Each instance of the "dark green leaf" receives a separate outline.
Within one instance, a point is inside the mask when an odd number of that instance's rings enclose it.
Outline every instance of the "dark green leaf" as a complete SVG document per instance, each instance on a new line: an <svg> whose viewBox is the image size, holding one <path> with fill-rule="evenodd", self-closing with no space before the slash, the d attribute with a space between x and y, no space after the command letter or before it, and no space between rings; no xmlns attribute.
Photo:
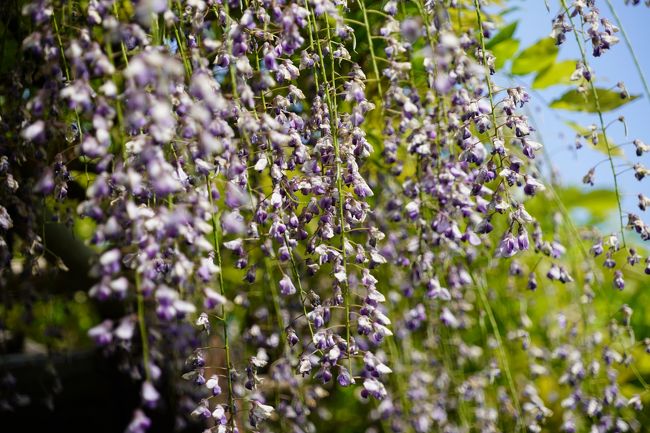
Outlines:
<svg viewBox="0 0 650 433"><path fill-rule="evenodd" d="M520 53L518 57L513 62L511 74L520 75L525 75L534 72L538 72L543 70L554 62L558 54L558 48L555 44L554 39L550 38L545 38L540 40Z"/></svg>
<svg viewBox="0 0 650 433"><path fill-rule="evenodd" d="M550 103L550 108L565 109L563 110L595 113L598 112L596 104L591 89L589 89L583 94L574 89L568 91L559 98ZM619 93L611 90L601 88L597 88L596 91L598 98L601 112L611 111L621 106L638 98L640 95L632 95L628 98L621 98Z"/></svg>
<svg viewBox="0 0 650 433"><path fill-rule="evenodd" d="M17 59L19 59L20 48L20 44L16 41L12 39L5 39L3 48L2 53L2 61L0 65L0 72L6 72L11 70L15 66Z"/></svg>
<svg viewBox="0 0 650 433"><path fill-rule="evenodd" d="M554 85L565 84L571 84L570 78L576 67L576 60L567 60L552 64L542 71L537 74L532 84L532 88L537 89L543 89Z"/></svg>

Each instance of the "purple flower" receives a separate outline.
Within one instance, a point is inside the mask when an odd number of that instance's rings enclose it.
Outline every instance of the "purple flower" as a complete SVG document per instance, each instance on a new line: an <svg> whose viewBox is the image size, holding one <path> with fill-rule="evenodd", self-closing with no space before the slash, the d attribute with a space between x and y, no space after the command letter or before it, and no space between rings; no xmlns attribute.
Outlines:
<svg viewBox="0 0 650 433"><path fill-rule="evenodd" d="M337 381L341 387L347 387L354 383L355 383L355 381L352 377L350 373L345 367L341 366L339 366L339 373L337 376Z"/></svg>
<svg viewBox="0 0 650 433"><path fill-rule="evenodd" d="M267 419L271 417L274 412L274 408L271 406L263 404L255 400L251 401L252 405L249 414L249 421L254 428L259 424L259 422Z"/></svg>
<svg viewBox="0 0 650 433"><path fill-rule="evenodd" d="M226 425L228 421L227 417L226 416L226 412L224 406L220 404L217 404L211 414L212 418L214 418L218 425Z"/></svg>
<svg viewBox="0 0 650 433"><path fill-rule="evenodd" d="M151 424L151 420L147 417L143 411L136 409L134 412L132 419L126 429L126 433L144 433L150 428Z"/></svg>
<svg viewBox="0 0 650 433"><path fill-rule="evenodd" d="M92 328L88 332L88 336L94 340L97 345L104 346L110 344L113 339L112 329L113 331L113 322L110 320L106 320Z"/></svg>
<svg viewBox="0 0 650 433"><path fill-rule="evenodd" d="M517 253L518 243L514 236L510 233L506 233L506 234L501 241L498 248L496 252L497 257L502 257L506 258L514 256Z"/></svg>
<svg viewBox="0 0 650 433"><path fill-rule="evenodd" d="M615 273L613 283L615 288L619 290L623 290L625 286L625 281L624 281L622 272L618 269Z"/></svg>
<svg viewBox="0 0 650 433"><path fill-rule="evenodd" d="M376 379L372 378L364 379L363 385L363 389L361 395L365 398L371 396L379 400L383 400L387 396L387 392L384 386L381 382Z"/></svg>
<svg viewBox="0 0 650 433"><path fill-rule="evenodd" d="M449 309L445 307L442 311L440 318L441 322L445 325L452 328L456 328L459 327L460 323L458 320L453 314L450 309Z"/></svg>
<svg viewBox="0 0 650 433"><path fill-rule="evenodd" d="M280 293L283 295L287 296L292 295L296 293L296 289L291 280L288 276L285 275L280 281L279 283L280 289Z"/></svg>
<svg viewBox="0 0 650 433"><path fill-rule="evenodd" d="M113 249L106 252L99 258L99 263L102 267L102 272L107 275L112 274L119 272L121 265L120 266L121 254L118 249Z"/></svg>

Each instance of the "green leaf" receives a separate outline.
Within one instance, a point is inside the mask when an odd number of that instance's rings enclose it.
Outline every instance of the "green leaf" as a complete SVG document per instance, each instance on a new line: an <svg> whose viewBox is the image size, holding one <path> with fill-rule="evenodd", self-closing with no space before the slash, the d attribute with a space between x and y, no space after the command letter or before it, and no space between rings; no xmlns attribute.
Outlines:
<svg viewBox="0 0 650 433"><path fill-rule="evenodd" d="M598 112L592 93L590 89L583 93L578 92L574 89L565 93L558 99L551 102L550 107L572 111L595 113ZM628 98L622 99L619 93L611 90L600 88L596 88L601 112L611 111L621 106L638 98L640 95L632 95Z"/></svg>
<svg viewBox="0 0 650 433"><path fill-rule="evenodd" d="M97 176L93 173L89 173L75 170L71 170L70 172L73 178L82 188L87 189L94 181Z"/></svg>
<svg viewBox="0 0 650 433"><path fill-rule="evenodd" d="M593 189L585 191L578 187L573 186L557 190L560 200L570 209L583 208L590 212L591 216L599 220L604 220L612 212L616 209L616 195L614 191L602 189Z"/></svg>
<svg viewBox="0 0 650 433"><path fill-rule="evenodd" d="M495 69L498 70L502 69L506 62L513 57L513 56L517 51L520 45L520 41L515 39L509 39L502 42L497 45L492 49L492 53L496 58L495 65Z"/></svg>
<svg viewBox="0 0 650 433"><path fill-rule="evenodd" d="M502 29L493 37L486 43L486 48L491 50L494 47L500 43L511 39L517 27L518 22L516 21L506 26Z"/></svg>
<svg viewBox="0 0 650 433"><path fill-rule="evenodd" d="M606 141L605 135L601 132L598 133L598 145L594 146L591 138L592 132L590 128L583 127L572 121L567 121L566 124L578 134L583 137L590 148L606 155L608 155L606 144L608 142L613 156L623 156L624 154L622 147L615 147L615 142L608 136Z"/></svg>
<svg viewBox="0 0 650 433"><path fill-rule="evenodd" d="M558 49L553 38L544 38L522 51L513 62L511 72L515 75L525 75L534 72L538 72L543 70L554 62L558 54Z"/></svg>
<svg viewBox="0 0 650 433"><path fill-rule="evenodd" d="M500 16L504 16L517 11L521 10L522 9L518 6L513 6L502 10L499 14Z"/></svg>
<svg viewBox="0 0 650 433"><path fill-rule="evenodd" d="M532 84L532 88L537 89L543 89L554 85L567 84L571 84L570 78L576 67L576 60L568 60L552 64L537 74Z"/></svg>

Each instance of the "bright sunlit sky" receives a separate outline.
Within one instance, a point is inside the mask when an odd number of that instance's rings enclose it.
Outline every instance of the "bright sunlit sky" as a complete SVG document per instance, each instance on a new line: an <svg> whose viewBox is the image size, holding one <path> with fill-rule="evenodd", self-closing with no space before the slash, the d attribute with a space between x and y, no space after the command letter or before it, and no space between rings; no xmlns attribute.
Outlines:
<svg viewBox="0 0 650 433"><path fill-rule="evenodd" d="M604 154L584 147L578 151L574 151L575 133L564 124L565 120L573 120L585 127L598 122L597 115L547 109L547 103L560 96L571 87L559 85L537 92L531 92L532 108L538 128L551 158L565 183L582 185L582 178L590 168L603 160ZM587 48L592 69L595 73L597 86L608 88L615 86L618 81L623 81L631 94L642 95L639 99L627 104L615 111L605 113L605 124L621 115L625 117L628 129L626 138L622 123L616 122L607 130L608 135L617 145L638 138L650 144L650 102L647 97L627 46L619 32L620 42L600 58L592 58L590 43ZM529 46L539 39L550 34L552 17L561 9L559 0L548 0L551 10L547 11L544 0L512 0L507 3L520 8L506 16L508 23L516 19L520 22L514 37L521 40L520 49ZM624 0L611 0L633 45L638 59L646 74L646 80L650 80L650 8L643 5L633 6L624 4ZM619 176L619 186L624 194L623 211L639 212L636 195L641 192L650 197L650 178L639 182L633 177L635 173L631 170ZM610 188L614 185L609 163L601 163L596 170L596 187ZM580 58L573 34L568 34L566 42L561 46L558 61ZM634 145L624 146L627 162L642 162L650 167L650 158L647 154L639 159L634 152ZM601 15L616 24L605 0L597 0ZM534 75L519 78L529 89ZM497 77L497 84L508 85L501 81L504 77ZM617 159L616 164L625 164L625 159ZM626 169L621 166L617 171Z"/></svg>

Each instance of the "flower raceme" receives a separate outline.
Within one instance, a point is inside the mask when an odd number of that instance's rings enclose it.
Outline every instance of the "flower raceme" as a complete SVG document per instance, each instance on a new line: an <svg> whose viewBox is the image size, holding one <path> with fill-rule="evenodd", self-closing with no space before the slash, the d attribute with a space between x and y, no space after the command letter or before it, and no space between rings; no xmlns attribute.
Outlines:
<svg viewBox="0 0 650 433"><path fill-rule="evenodd" d="M54 211L74 210L71 219L91 221L95 229L87 241L99 252L89 273L96 281L88 293L97 300L117 299L126 306L124 318L103 320L88 332L97 345L125 352L141 388L142 407L136 411L126 431L145 432L164 399L161 374L182 371L174 380L180 417L204 421L209 431L316 431L332 402L350 386L367 409L367 425L383 425L395 432L460 431L540 431L544 423L558 423L536 378L546 376L563 386L561 428L570 433L586 422L598 431L624 431L634 425L621 408L641 405L639 397L624 397L617 384L618 366L632 361L612 347L630 322L605 339L593 325L593 290L604 272L587 256L584 269L568 258L576 232L567 233L569 215L528 212L538 196L557 197L538 171L536 156L543 150L524 108L531 98L523 87L501 88L493 81L497 58L485 47L495 28L479 1L210 0L164 1L89 0L77 15L49 0L34 0L24 8L35 29L23 42L24 54L43 85L26 96L20 142L32 147L42 172L25 181L32 185L24 202L46 201ZM544 324L555 346L539 347L531 335L523 301L520 320L497 322L492 277L507 274L508 296L562 283L582 300L581 321ZM575 1L570 12L585 24L596 57L614 46L618 29L598 14L593 1ZM605 256L615 289L624 289L624 270L614 262L621 248L616 237L598 240L591 253ZM562 13L552 23L555 42L562 43L574 28ZM0 230L10 232L14 216L0 205ZM629 228L647 234L642 219L630 214ZM3 156L2 175L8 178L17 164ZM66 193L84 177L83 198ZM32 228L30 241L39 246L43 242ZM645 211L647 197L639 195L639 207ZM629 267L641 261L635 251ZM597 361L595 350L608 354Z"/></svg>

